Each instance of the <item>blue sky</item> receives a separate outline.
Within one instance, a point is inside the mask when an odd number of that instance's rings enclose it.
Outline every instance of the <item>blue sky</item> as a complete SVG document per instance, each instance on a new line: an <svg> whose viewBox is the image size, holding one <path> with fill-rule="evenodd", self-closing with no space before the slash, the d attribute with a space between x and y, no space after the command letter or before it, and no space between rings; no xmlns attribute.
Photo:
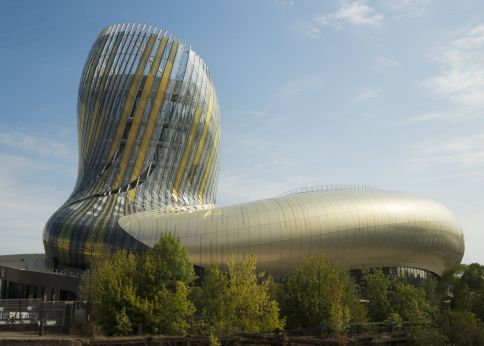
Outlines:
<svg viewBox="0 0 484 346"><path fill-rule="evenodd" d="M0 254L43 251L41 235L45 221L65 200L73 188L77 172L76 102L80 73L91 45L102 27L121 22L140 22L163 27L191 44L207 63L214 79L222 114L222 149L218 204L225 205L274 196L300 186L339 184L361 184L408 192L431 198L447 206L456 214L464 229L466 245L465 263L484 262L484 30L484 4L480 1L384 0L378 1L317 1L265 0L238 1L26 1L2 1L0 8L0 220Z"/></svg>

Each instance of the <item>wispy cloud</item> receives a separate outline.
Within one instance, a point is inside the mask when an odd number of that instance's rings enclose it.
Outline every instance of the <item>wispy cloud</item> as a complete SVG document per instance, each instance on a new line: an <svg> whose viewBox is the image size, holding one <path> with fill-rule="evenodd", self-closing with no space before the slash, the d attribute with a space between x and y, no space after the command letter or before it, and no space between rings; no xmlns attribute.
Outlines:
<svg viewBox="0 0 484 346"><path fill-rule="evenodd" d="M362 102L367 100L373 98L377 97L378 94L373 90L366 90L356 95L353 99L354 102Z"/></svg>
<svg viewBox="0 0 484 346"><path fill-rule="evenodd" d="M315 39L319 38L321 34L321 30L318 26L317 24L312 21L301 21L296 24L296 29L305 37L311 39Z"/></svg>
<svg viewBox="0 0 484 346"><path fill-rule="evenodd" d="M447 109L439 111L424 112L416 115L411 116L405 119L405 123L420 123L429 121L440 120L446 120L454 122L458 122L464 119L481 117L482 113L478 110L459 108L455 109Z"/></svg>
<svg viewBox="0 0 484 346"><path fill-rule="evenodd" d="M226 112L230 114L233 114L239 116L247 116L262 117L267 115L267 113L266 111L256 110L250 110L238 109L235 109L231 110L227 110Z"/></svg>
<svg viewBox="0 0 484 346"><path fill-rule="evenodd" d="M314 21L323 25L333 25L337 27L340 27L345 24L356 26L378 26L384 21L384 15L378 12L365 1L356 1L349 3L342 1L340 7L336 12L314 18Z"/></svg>
<svg viewBox="0 0 484 346"><path fill-rule="evenodd" d="M423 86L440 96L450 100L455 104L465 109L484 109L484 23L473 28L460 37L454 40L438 51L433 60L440 65L442 69L440 73L423 81Z"/></svg>
<svg viewBox="0 0 484 346"><path fill-rule="evenodd" d="M305 75L300 78L293 80L287 82L283 84L275 91L271 101L275 99L280 100L291 98L295 95L302 92L306 91L317 86L321 85L323 81L318 77L314 75Z"/></svg>
<svg viewBox="0 0 484 346"><path fill-rule="evenodd" d="M378 56L375 61L375 65L376 67L380 67L391 68L398 67L401 65L400 62L394 59L384 56Z"/></svg>
<svg viewBox="0 0 484 346"><path fill-rule="evenodd" d="M285 8L292 8L295 4L296 3L292 0L274 0L274 3L279 6Z"/></svg>
<svg viewBox="0 0 484 346"><path fill-rule="evenodd" d="M417 160L419 165L424 164L430 165L439 164L463 165L469 168L476 167L484 167L484 132L478 132L468 136L464 136L443 140L436 142L419 143L418 148L419 153Z"/></svg>
<svg viewBox="0 0 484 346"><path fill-rule="evenodd" d="M395 17L399 19L403 17L419 17L425 14L429 5L431 4L431 0L387 0L382 3L387 7L387 8L395 13Z"/></svg>
<svg viewBox="0 0 484 346"><path fill-rule="evenodd" d="M66 186L66 182L72 185L74 180L77 155L73 146L68 140L62 140L63 135L50 137L31 131L9 130L0 130L0 161L2 165L0 172L0 188L2 195L0 202L0 230L9 230L8 234L3 234L4 237L8 237L8 241L0 245L0 254L16 252L42 252L42 230L48 218L64 201L71 186Z"/></svg>
<svg viewBox="0 0 484 346"><path fill-rule="evenodd" d="M0 133L0 145L7 147L12 150L19 150L25 152L29 152L38 155L69 159L76 157L75 151L65 143L55 139L46 137L39 134L15 131L5 131Z"/></svg>
<svg viewBox="0 0 484 346"><path fill-rule="evenodd" d="M251 174L242 171L223 174L221 176L218 192L219 200L223 205L260 200L261 199L274 197L279 195L286 191L291 190L299 186L315 184L318 178L310 176L293 176L289 179L279 179L276 181L269 181L264 177L257 178Z"/></svg>
<svg viewBox="0 0 484 346"><path fill-rule="evenodd" d="M74 176L74 166L70 169L45 159L27 157L11 154L0 153L0 161L2 165L0 172L0 187L2 194L0 201L0 230L5 231L2 235L4 242L0 243L0 254L35 252L39 253L43 251L41 238L44 225L48 218L64 201L68 193L58 186L60 175ZM47 179L39 184L39 177L51 177L51 181Z"/></svg>

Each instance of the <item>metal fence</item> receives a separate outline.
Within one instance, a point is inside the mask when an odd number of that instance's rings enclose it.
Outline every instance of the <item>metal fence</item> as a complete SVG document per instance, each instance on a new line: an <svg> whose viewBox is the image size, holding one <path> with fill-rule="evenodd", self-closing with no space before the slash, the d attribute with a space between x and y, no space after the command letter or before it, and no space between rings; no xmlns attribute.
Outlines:
<svg viewBox="0 0 484 346"><path fill-rule="evenodd" d="M76 302L52 301L43 301L40 299L5 299L0 301L0 326L25 325L33 324L38 325L42 321L45 326L64 326L68 322L73 322L76 315L76 310L83 310L82 303Z"/></svg>

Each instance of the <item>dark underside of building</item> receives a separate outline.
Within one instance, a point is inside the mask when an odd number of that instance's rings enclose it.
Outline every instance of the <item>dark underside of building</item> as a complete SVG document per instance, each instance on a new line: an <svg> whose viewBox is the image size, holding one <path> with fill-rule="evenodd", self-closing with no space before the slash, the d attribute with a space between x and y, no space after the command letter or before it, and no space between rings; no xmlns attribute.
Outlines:
<svg viewBox="0 0 484 346"><path fill-rule="evenodd" d="M19 254L17 255L8 255L0 256L0 299L40 299L44 301L71 301L81 299L79 289L80 288L82 271L74 269L68 270L67 269L61 270L52 269L46 266L46 256L43 254ZM400 279L417 286L422 286L427 278L431 277L437 279L438 276L430 272L423 270L411 268L383 268L384 274L393 280ZM361 280L363 273L361 270L351 270L350 273L353 278L357 282ZM198 277L203 277L203 269L199 267L195 266L195 270ZM285 281L284 278L274 278L278 281Z"/></svg>
<svg viewBox="0 0 484 346"><path fill-rule="evenodd" d="M19 254L0 256L0 299L32 299L39 298L46 301L69 300L74 300L79 299L80 271L59 271L48 268L45 263L45 254Z"/></svg>

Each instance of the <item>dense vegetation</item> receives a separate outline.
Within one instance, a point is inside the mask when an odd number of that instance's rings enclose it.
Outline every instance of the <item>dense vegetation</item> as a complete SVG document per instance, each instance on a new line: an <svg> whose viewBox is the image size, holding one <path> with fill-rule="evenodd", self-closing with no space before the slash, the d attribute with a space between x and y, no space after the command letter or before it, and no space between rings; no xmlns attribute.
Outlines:
<svg viewBox="0 0 484 346"><path fill-rule="evenodd" d="M203 278L197 281L187 253L176 238L166 235L161 238L155 247L143 254L135 254L124 251L117 251L97 260L84 278L82 292L85 297L92 297L94 304L93 316L96 325L106 335L132 335L142 329L143 333L181 335L191 333L215 337L241 332L262 332L278 330L298 330L313 334L341 336L348 332L352 325L357 324L364 329L368 322L385 322L408 331L417 345L484 345L484 266L477 264L461 265L445 273L441 279L426 279L424 287L418 288L406 282L405 278L391 280L378 269L365 272L357 284L350 278L349 273L323 257L312 258L291 273L284 283L276 283L269 277L257 272L255 257L249 256L238 262L230 260L225 271L214 266L205 270Z"/></svg>

